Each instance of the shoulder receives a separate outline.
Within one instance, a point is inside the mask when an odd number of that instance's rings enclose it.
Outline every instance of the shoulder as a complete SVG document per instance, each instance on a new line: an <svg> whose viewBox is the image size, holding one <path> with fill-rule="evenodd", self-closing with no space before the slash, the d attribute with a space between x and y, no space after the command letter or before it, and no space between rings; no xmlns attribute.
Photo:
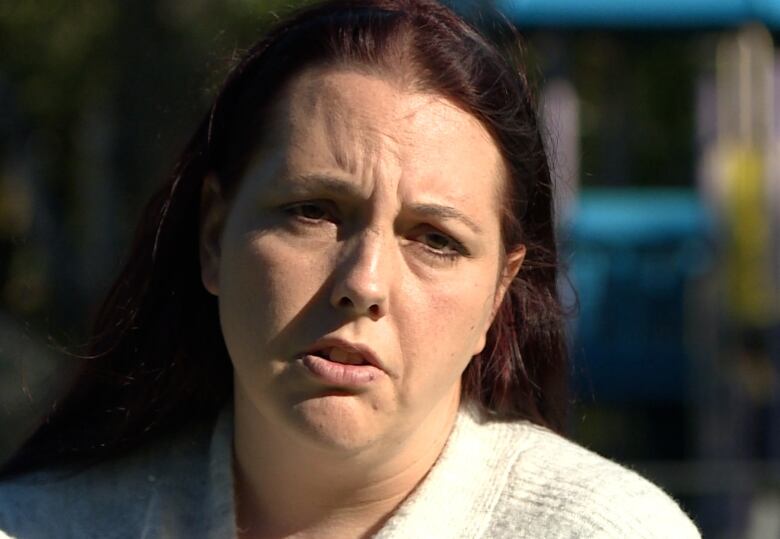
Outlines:
<svg viewBox="0 0 780 539"><path fill-rule="evenodd" d="M523 421L511 422L486 421L468 407L464 407L437 462L425 478L396 511L376 537L380 539L411 537L518 539L527 538L578 538L622 539L626 537L652 539L668 538L697 539L699 534L692 522L668 495L635 473L570 442L548 430Z"/></svg>
<svg viewBox="0 0 780 539"><path fill-rule="evenodd" d="M497 436L516 448L506 474L505 485L494 512L494 536L516 536L511 530L523 529L526 536L534 528L547 537L582 537L698 538L699 534L695 526L674 500L659 488L636 473L567 440L541 427L525 422L482 422L474 432L483 431L485 436Z"/></svg>
<svg viewBox="0 0 780 539"><path fill-rule="evenodd" d="M174 506L198 505L208 474L208 437L198 430L184 433L172 439L162 440L129 455L107 461L79 470L45 469L0 483L0 539L5 535L21 539L32 537L134 537L153 532L159 524L157 517Z"/></svg>

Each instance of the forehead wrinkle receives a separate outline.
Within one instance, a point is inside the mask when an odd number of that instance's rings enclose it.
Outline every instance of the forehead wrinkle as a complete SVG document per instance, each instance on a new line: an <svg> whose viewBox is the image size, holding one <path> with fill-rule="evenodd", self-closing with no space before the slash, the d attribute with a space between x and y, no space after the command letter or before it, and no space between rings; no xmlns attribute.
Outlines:
<svg viewBox="0 0 780 539"><path fill-rule="evenodd" d="M372 191L379 187L379 183L389 181L399 173L402 153L400 149L401 141L393 132L375 126L371 120L358 111L354 114L345 114L341 111L328 117L325 121L326 137L326 145L337 166L351 175L358 177L364 182L366 181L372 185Z"/></svg>
<svg viewBox="0 0 780 539"><path fill-rule="evenodd" d="M324 116L326 144L329 152L338 167L350 174L356 174L358 167L357 161L349 149L348 137L344 136L343 120L340 111L333 111L332 114Z"/></svg>
<svg viewBox="0 0 780 539"><path fill-rule="evenodd" d="M413 161L423 155L430 159L435 148L422 148L414 133L422 128L435 140L438 133L448 137L452 127L452 117L441 106L465 114L466 122L479 127L477 131L470 129L463 130L470 136L481 139L497 149L497 155L481 173L493 177L496 181L490 190L494 192L493 205L500 211L508 179L504 160L493 136L479 119L446 96L435 92L404 89L383 76L379 79L395 87L395 92L387 99L375 100L369 110L365 110L365 96L352 93L350 87L344 85L341 75L360 74L351 69L331 69L315 69L299 76L287 95L294 94L298 105L296 127L298 142L307 146L313 142L325 151L334 165L360 180L371 191L381 188L396 192L397 198L402 199L402 176L407 172L400 167L408 155ZM326 140L313 141L312 136L320 136ZM381 128L373 125L379 117ZM393 178L393 185L388 185L387 180ZM405 99L416 94L416 99ZM436 113L422 115L427 111Z"/></svg>
<svg viewBox="0 0 780 539"><path fill-rule="evenodd" d="M322 84L314 84L314 80L303 85L305 102L301 108L303 113L296 115L296 128L304 134L304 141L312 132L310 125L319 121L324 129L325 146L338 167L356 176L361 170L373 172L382 159L383 153L388 152L397 160L401 156L396 148L400 142L392 132L382 131L372 125L375 120L370 113L377 110L367 111L355 107L350 98L330 80L325 78ZM377 103L380 112L391 113L386 103Z"/></svg>

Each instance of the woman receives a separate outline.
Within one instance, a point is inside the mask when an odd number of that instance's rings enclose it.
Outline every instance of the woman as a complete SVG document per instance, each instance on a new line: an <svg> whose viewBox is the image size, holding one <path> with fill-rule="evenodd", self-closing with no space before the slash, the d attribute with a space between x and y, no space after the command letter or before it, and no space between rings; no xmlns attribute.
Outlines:
<svg viewBox="0 0 780 539"><path fill-rule="evenodd" d="M359 0L326 2L282 23L250 51L231 74L172 175L146 209L130 258L98 315L90 363L65 401L5 469L6 480L0 492L0 528L12 536L137 537L697 537L696 528L665 494L639 477L558 437L565 409L565 356L556 278L550 176L527 85L491 43L447 9L429 0Z"/></svg>

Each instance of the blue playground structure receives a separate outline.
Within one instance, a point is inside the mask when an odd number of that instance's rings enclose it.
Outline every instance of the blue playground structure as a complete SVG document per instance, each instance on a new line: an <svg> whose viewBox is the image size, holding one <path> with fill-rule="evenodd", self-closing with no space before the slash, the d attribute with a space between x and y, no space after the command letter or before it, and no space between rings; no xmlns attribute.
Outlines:
<svg viewBox="0 0 780 539"><path fill-rule="evenodd" d="M685 189L587 189L578 199L570 230L566 231L571 267L570 277L577 292L580 310L574 330L573 358L577 371L573 383L578 394L592 397L601 402L679 402L685 399L688 379L689 354L686 348L686 302L690 283L710 267L713 256L713 222L694 191Z"/></svg>
<svg viewBox="0 0 780 539"><path fill-rule="evenodd" d="M753 22L760 22L771 28L780 28L780 3L776 0L591 0L587 1L567 0L499 0L494 3L498 10L510 17L514 24L522 28L531 27L562 28L590 27L595 28L632 28L641 27L663 29L741 26Z"/></svg>

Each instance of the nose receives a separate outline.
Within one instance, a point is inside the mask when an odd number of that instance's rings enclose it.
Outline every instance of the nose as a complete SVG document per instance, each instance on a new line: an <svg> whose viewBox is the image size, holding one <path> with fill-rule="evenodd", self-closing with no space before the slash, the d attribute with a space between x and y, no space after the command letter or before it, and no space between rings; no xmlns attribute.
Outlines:
<svg viewBox="0 0 780 539"><path fill-rule="evenodd" d="M348 312L351 317L366 316L375 321L385 316L387 312L389 296L389 284L388 279L391 272L388 266L390 257L381 234L369 231L353 239L351 247L337 269L336 278L331 297L331 303L337 310Z"/></svg>

